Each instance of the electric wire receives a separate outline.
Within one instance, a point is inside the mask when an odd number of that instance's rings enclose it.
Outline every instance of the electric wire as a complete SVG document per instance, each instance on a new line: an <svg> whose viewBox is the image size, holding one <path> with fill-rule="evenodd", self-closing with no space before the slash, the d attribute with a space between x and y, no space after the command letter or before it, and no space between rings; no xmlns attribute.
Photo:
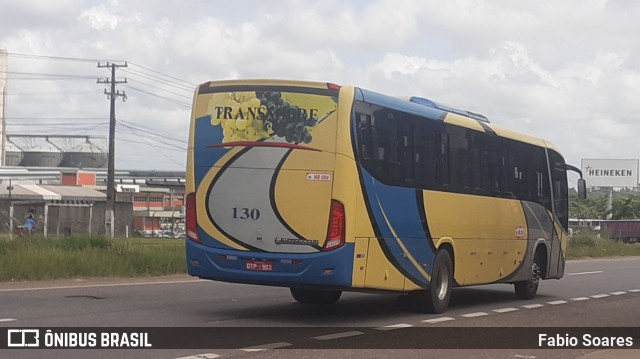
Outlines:
<svg viewBox="0 0 640 359"><path fill-rule="evenodd" d="M136 91L147 94L151 96L159 98L187 108L191 108L191 104L189 104L167 97L149 92L130 85L125 85L125 88L126 87L135 91Z"/></svg>

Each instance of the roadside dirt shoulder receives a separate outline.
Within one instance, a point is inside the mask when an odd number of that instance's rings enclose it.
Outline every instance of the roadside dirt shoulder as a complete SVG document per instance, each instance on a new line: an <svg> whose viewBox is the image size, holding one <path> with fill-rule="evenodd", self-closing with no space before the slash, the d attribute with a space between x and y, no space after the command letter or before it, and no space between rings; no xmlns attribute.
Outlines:
<svg viewBox="0 0 640 359"><path fill-rule="evenodd" d="M191 281L199 280L197 278L184 274L179 274L175 275L140 277L128 277L124 278L120 277L108 278L79 278L35 281L14 281L0 282L0 290L43 288L50 288L76 286L107 285L127 284L138 283L153 283L168 282Z"/></svg>

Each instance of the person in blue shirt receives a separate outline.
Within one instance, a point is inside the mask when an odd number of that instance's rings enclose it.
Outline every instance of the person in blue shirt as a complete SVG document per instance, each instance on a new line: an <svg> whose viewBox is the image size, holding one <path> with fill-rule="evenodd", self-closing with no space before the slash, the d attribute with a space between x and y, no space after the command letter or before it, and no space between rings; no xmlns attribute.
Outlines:
<svg viewBox="0 0 640 359"><path fill-rule="evenodd" d="M31 208L25 220L23 225L25 229L27 229L28 233L31 234L38 228L37 223L34 217L34 212L36 211L32 208Z"/></svg>

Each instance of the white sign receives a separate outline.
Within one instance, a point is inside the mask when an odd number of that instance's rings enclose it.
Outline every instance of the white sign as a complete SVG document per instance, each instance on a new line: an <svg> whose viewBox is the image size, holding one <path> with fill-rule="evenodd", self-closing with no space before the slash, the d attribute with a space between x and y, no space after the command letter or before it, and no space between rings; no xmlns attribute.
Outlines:
<svg viewBox="0 0 640 359"><path fill-rule="evenodd" d="M133 193L139 193L140 191L140 186L138 185L116 184L116 192Z"/></svg>
<svg viewBox="0 0 640 359"><path fill-rule="evenodd" d="M584 179L589 187L638 187L639 159L583 159L581 165Z"/></svg>
<svg viewBox="0 0 640 359"><path fill-rule="evenodd" d="M329 173L307 173L306 178L309 181L331 181L331 174Z"/></svg>

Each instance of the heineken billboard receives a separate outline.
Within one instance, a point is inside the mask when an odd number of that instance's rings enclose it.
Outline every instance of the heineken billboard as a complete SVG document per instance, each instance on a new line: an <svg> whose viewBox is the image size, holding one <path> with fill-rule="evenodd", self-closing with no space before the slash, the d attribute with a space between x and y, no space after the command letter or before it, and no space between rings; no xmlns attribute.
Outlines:
<svg viewBox="0 0 640 359"><path fill-rule="evenodd" d="M593 187L638 187L638 183L639 159L582 159L581 166L583 174L588 186Z"/></svg>

